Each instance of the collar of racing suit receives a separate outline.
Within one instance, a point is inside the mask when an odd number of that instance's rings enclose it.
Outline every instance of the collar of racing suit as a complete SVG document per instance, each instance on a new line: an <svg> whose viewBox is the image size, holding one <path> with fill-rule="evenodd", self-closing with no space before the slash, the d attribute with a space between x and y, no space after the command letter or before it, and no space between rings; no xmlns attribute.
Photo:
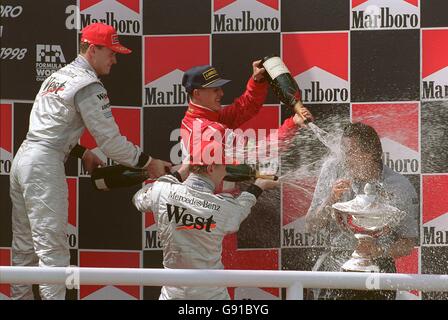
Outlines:
<svg viewBox="0 0 448 320"><path fill-rule="evenodd" d="M187 113L190 117L195 118L204 118L213 121L217 121L219 120L220 112L214 111L207 108L203 106L196 104L191 101L190 100L189 105L189 106L187 110Z"/></svg>
<svg viewBox="0 0 448 320"><path fill-rule="evenodd" d="M96 71L93 68L89 63L85 57L84 57L80 54L78 54L77 58L73 61L73 65L74 65L83 69L86 69L91 71L95 73L95 75L97 75Z"/></svg>
<svg viewBox="0 0 448 320"><path fill-rule="evenodd" d="M214 193L215 189L215 185L212 180L202 175L191 173L185 181L184 184L194 189L199 191L206 192Z"/></svg>

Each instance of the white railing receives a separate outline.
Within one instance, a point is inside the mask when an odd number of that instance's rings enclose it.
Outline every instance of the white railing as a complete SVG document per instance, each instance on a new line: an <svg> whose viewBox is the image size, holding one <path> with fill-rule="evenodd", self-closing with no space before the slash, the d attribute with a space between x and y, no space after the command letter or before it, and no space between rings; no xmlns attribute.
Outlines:
<svg viewBox="0 0 448 320"><path fill-rule="evenodd" d="M286 288L286 299L303 299L303 288L355 289L362 290L409 290L432 291L448 291L448 275L395 274L387 273L335 272L287 271L274 270L270 271L262 270L213 270L167 269L110 268L62 267L47 268L35 267L2 267L0 269L0 283L33 284L65 284L70 286L87 285L117 285L168 286L212 286L235 287Z"/></svg>

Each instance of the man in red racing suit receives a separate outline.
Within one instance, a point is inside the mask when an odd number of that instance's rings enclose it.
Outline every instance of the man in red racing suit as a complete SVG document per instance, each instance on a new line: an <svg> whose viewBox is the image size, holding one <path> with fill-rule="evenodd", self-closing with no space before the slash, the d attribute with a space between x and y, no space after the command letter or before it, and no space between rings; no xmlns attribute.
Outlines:
<svg viewBox="0 0 448 320"><path fill-rule="evenodd" d="M209 65L193 67L184 73L182 83L190 97L189 105L181 124L182 151L186 159L190 160L190 155L197 154L194 150L203 150L203 144L211 140L221 139L224 147L229 148L235 139L229 133L257 115L261 109L268 93L268 84L264 77L264 68L258 68L259 61L253 61L253 73L247 84L245 92L230 105L225 107L221 107L221 100L224 94L222 86L230 81L221 78L216 69ZM306 108L302 108L297 114L285 120L283 124L278 130L278 139L274 139L272 135L266 139L268 144L286 141L295 135L298 128L304 127L304 119L313 120L312 115Z"/></svg>

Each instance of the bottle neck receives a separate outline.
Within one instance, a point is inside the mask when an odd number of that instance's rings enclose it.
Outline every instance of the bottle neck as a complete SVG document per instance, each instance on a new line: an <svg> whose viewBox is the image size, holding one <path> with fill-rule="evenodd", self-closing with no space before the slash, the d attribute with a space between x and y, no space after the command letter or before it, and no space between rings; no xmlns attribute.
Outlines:
<svg viewBox="0 0 448 320"><path fill-rule="evenodd" d="M260 174L260 172L250 166L246 164L242 164L240 165L228 165L226 168L227 174L224 180L229 181L244 181L259 178L277 181L278 177L274 175L266 175Z"/></svg>
<svg viewBox="0 0 448 320"><path fill-rule="evenodd" d="M282 59L276 56L275 56L268 58L262 62L263 66L265 69L270 78L273 80L282 74L286 74L284 73L290 74L289 70L283 62Z"/></svg>

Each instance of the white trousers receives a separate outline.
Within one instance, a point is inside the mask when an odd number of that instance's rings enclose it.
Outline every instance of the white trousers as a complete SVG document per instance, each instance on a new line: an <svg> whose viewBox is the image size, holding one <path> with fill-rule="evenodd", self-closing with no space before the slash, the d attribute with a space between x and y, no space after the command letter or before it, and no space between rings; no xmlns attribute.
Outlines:
<svg viewBox="0 0 448 320"><path fill-rule="evenodd" d="M12 202L12 230L13 234L12 249L12 266L67 267L70 262L70 256L66 233L68 216L68 191L63 160L59 152L30 145L25 142L20 148L13 161L10 177L10 194ZM65 299L66 289L65 285L43 284L40 288L41 299L56 299L61 300ZM32 285L25 285L13 284L11 288L12 292L12 299L33 299Z"/></svg>

